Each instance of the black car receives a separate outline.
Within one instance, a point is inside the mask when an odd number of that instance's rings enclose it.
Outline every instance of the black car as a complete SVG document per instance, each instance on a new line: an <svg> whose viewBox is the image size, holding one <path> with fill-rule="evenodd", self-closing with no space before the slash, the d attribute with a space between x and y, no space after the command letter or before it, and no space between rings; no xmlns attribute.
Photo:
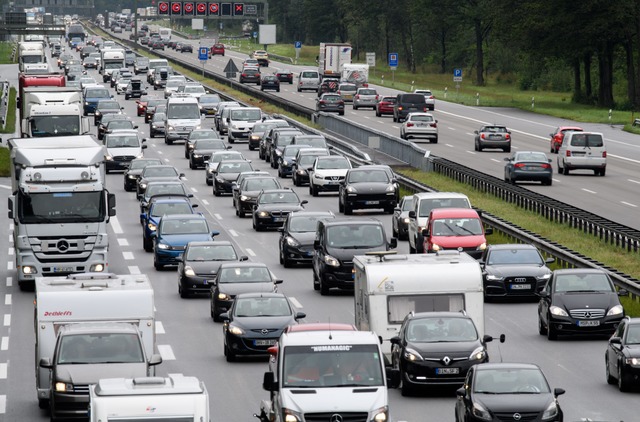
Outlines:
<svg viewBox="0 0 640 422"><path fill-rule="evenodd" d="M260 72L258 68L244 68L240 74L239 79L239 83L254 83L260 86L261 76Z"/></svg>
<svg viewBox="0 0 640 422"><path fill-rule="evenodd" d="M275 169L278 167L279 158L282 154L284 148L292 143L294 137L300 133L299 131L277 131L273 134L273 138L271 140L267 154L268 159L267 161L271 163L271 167Z"/></svg>
<svg viewBox="0 0 640 422"><path fill-rule="evenodd" d="M246 213L252 213L255 205L257 196L264 190L283 189L277 179L271 176L257 176L245 179L234 193L234 203L237 216L243 218Z"/></svg>
<svg viewBox="0 0 640 422"><path fill-rule="evenodd" d="M217 132L212 129L195 129L190 132L184 144L185 146L184 157L188 159L190 158L190 153L194 146L195 141L199 139L221 139Z"/></svg>
<svg viewBox="0 0 640 422"><path fill-rule="evenodd" d="M302 202L295 192L289 189L277 189L275 190L264 190L256 197L256 204L253 210L253 228L257 231L261 231L268 228L277 228L282 227L286 218L289 213L302 210L308 201L304 200Z"/></svg>
<svg viewBox="0 0 640 422"><path fill-rule="evenodd" d="M155 158L141 158L132 160L129 168L125 170L124 175L124 191L132 191L136 190L137 182L141 172L148 165L162 165L163 163L161 159Z"/></svg>
<svg viewBox="0 0 640 422"><path fill-rule="evenodd" d="M227 151L220 151L214 152L206 163L205 172L205 181L207 185L211 186L213 183L214 173L217 172L218 166L221 161L230 160L246 160L244 156L238 151L225 150Z"/></svg>
<svg viewBox="0 0 640 422"><path fill-rule="evenodd" d="M311 264L314 251L313 245L316 234L318 220L323 219L331 219L335 218L334 214L329 211L297 211L291 213L287 216L282 228L279 230L281 234L279 240L279 256L280 262L285 268L289 268L294 264Z"/></svg>
<svg viewBox="0 0 640 422"><path fill-rule="evenodd" d="M293 82L293 73L288 70L284 69L278 71L274 73L275 77L281 82L287 82L290 84L294 83Z"/></svg>
<svg viewBox="0 0 640 422"><path fill-rule="evenodd" d="M264 120L264 121L256 123L253 127L249 135L248 146L250 151L260 147L260 144L267 131L273 127L284 127L289 126L287 121L283 120Z"/></svg>
<svg viewBox="0 0 640 422"><path fill-rule="evenodd" d="M244 293L236 296L233 304L228 312L219 316L224 322L223 328L224 338L224 354L228 362L234 361L238 355L266 355L268 348L274 345L286 327L296 324L298 320L306 317L306 313L295 311L287 297L280 293Z"/></svg>
<svg viewBox="0 0 640 422"><path fill-rule="evenodd" d="M383 251L395 248L397 244L397 239L393 238L388 242L383 224L376 218L339 218L327 220L319 220L314 241L314 248L315 252L312 259L313 269L313 286L315 290L319 290L322 295L328 294L330 288L338 288L348 290L354 290L354 277L353 256L358 255L364 255L368 252Z"/></svg>
<svg viewBox="0 0 640 422"><path fill-rule="evenodd" d="M104 99L99 101L96 107L94 115L94 123L96 126L100 124L102 117L107 114L122 114L122 108L117 101Z"/></svg>
<svg viewBox="0 0 640 422"><path fill-rule="evenodd" d="M278 177L285 178L292 175L292 170L296 156L301 149L310 149L311 147L307 145L293 145L291 144L284 147L281 154L278 157L277 163L278 173Z"/></svg>
<svg viewBox="0 0 640 422"><path fill-rule="evenodd" d="M132 98L140 98L144 95L146 95L146 90L145 92L143 83L141 79L134 78L130 80L125 90L125 100L128 100Z"/></svg>
<svg viewBox="0 0 640 422"><path fill-rule="evenodd" d="M181 181L172 181L168 182L164 181L154 181L148 183L147 187L143 195L139 200L140 204L140 214L144 213L148 211L149 203L154 196L161 195L174 195L183 196L191 198L194 196Z"/></svg>
<svg viewBox="0 0 640 422"><path fill-rule="evenodd" d="M339 94L333 93L324 93L316 99L316 111L331 112L336 112L340 115L344 115L344 101Z"/></svg>
<svg viewBox="0 0 640 422"><path fill-rule="evenodd" d="M544 259L536 247L529 244L493 244L488 246L483 252L480 262L483 271L484 291L485 301L493 297L530 297L537 298L536 294L542 290L553 272L545 265L555 262L554 258Z"/></svg>
<svg viewBox="0 0 640 422"><path fill-rule="evenodd" d="M269 293L277 291L277 284L281 284L283 280L275 278L273 274L265 264L253 262L229 262L221 264L212 283L211 292L210 310L211 316L215 322L221 321L220 316L223 312L228 312L236 295L243 293Z"/></svg>
<svg viewBox="0 0 640 422"><path fill-rule="evenodd" d="M193 53L193 47L191 44L185 43L178 43L181 45L177 46L176 47L176 51L180 51L181 53L188 52Z"/></svg>
<svg viewBox="0 0 640 422"><path fill-rule="evenodd" d="M108 123L112 121L112 120L116 120L131 121L128 115L113 113L111 114L106 114L101 120L97 127L97 138L100 140L104 139L104 136L106 132Z"/></svg>
<svg viewBox="0 0 640 422"><path fill-rule="evenodd" d="M623 290L617 291L607 273L601 269L567 269L555 270L542 291L538 293L540 300L538 306L538 328L541 335L547 335L549 340L555 340L560 335L611 335L624 317L624 310L619 300L619 296L627 295L627 291Z"/></svg>
<svg viewBox="0 0 640 422"><path fill-rule="evenodd" d="M488 362L489 358L486 343L493 340L492 336L485 335L481 337L472 318L463 312L427 312L415 313L411 312L404 319L397 335L391 338L391 359L393 368L400 371L402 382L402 396L410 395L421 387L437 385L462 385L469 369L475 364Z"/></svg>
<svg viewBox="0 0 640 422"><path fill-rule="evenodd" d="M156 110L156 107L160 105L166 105L167 101L166 99L154 98L150 98L147 102L144 115L145 117L145 123L149 123L149 122L152 118Z"/></svg>
<svg viewBox="0 0 640 422"><path fill-rule="evenodd" d="M245 172L249 172L254 170L250 162L245 160L237 159L232 159L220 162L212 173L212 178L213 192L214 196L219 196L222 194L232 194L233 185L236 181L240 173Z"/></svg>
<svg viewBox="0 0 640 422"><path fill-rule="evenodd" d="M397 195L396 180L390 177L388 173L382 168L371 168L367 165L348 170L344 180L339 184L339 211L347 215L351 215L354 209L382 209L387 213L392 214L396 206L397 202L396 195Z"/></svg>
<svg viewBox="0 0 640 422"><path fill-rule="evenodd" d="M262 92L263 91L268 90L274 90L278 92L280 92L280 81L276 76L270 75L265 75L267 76L263 76L260 83Z"/></svg>
<svg viewBox="0 0 640 422"><path fill-rule="evenodd" d="M189 157L189 165L190 169L204 168L209 158L213 152L226 150L231 148L221 139L199 139L195 141L193 148L190 152Z"/></svg>
<svg viewBox="0 0 640 422"><path fill-rule="evenodd" d="M617 383L619 390L623 392L629 390L633 387L638 387L638 379L640 379L640 318L633 318L626 317L620 323L613 335L609 340L608 347L605 355L606 375L607 383L612 384Z"/></svg>
<svg viewBox="0 0 640 422"><path fill-rule="evenodd" d="M159 135L164 137L166 130L166 113L154 113L149 123L149 127L150 137L153 138Z"/></svg>
<svg viewBox="0 0 640 422"><path fill-rule="evenodd" d="M537 365L521 363L484 363L475 365L468 371L462 388L456 391L458 399L455 406L455 422L480 422L513 420L563 422L563 413L556 397L566 392L560 388L551 389L542 371Z"/></svg>
<svg viewBox="0 0 640 422"><path fill-rule="evenodd" d="M197 242L189 242L186 247L181 260L178 265L178 291L181 298L185 298L193 294L202 294L209 295L211 290L211 284L219 268L223 262L230 261L246 261L248 257L238 255L232 243L228 241L199 241Z"/></svg>
<svg viewBox="0 0 640 422"><path fill-rule="evenodd" d="M291 143L291 141L295 135L302 134L297 128L287 127L271 127L263 138L259 146L259 157L264 159L267 162L271 162L273 151L273 144L280 133L288 135L284 139L290 139L286 144ZM282 145L282 149L283 147L286 145Z"/></svg>
<svg viewBox="0 0 640 422"><path fill-rule="evenodd" d="M143 168L139 176L136 187L137 197L139 199L143 197L149 183L161 181L178 181L185 176L184 173L180 173L173 165L160 164L162 165L148 165Z"/></svg>
<svg viewBox="0 0 640 422"><path fill-rule="evenodd" d="M408 195L403 197L398 205L394 210L392 218L392 235L400 240L408 240L408 226L409 220L408 213L412 210L413 202L413 195Z"/></svg>
<svg viewBox="0 0 640 422"><path fill-rule="evenodd" d="M329 151L324 148L309 148L300 150L297 155L291 169L292 175L292 181L295 186L301 186L309 184L309 173L312 168L316 158L320 156L326 156L330 155Z"/></svg>

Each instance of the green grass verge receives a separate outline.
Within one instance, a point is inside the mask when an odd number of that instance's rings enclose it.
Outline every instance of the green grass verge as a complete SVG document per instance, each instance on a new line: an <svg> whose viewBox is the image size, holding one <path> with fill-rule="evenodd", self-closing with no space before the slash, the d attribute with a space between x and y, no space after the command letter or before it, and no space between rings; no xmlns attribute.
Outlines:
<svg viewBox="0 0 640 422"><path fill-rule="evenodd" d="M16 127L16 115L15 111L17 107L16 104L16 88L11 87L9 93L9 100L7 112L7 117L6 115L7 120L4 126L0 129L0 133L7 133L14 134Z"/></svg>
<svg viewBox="0 0 640 422"><path fill-rule="evenodd" d="M0 42L0 64L10 64L15 63L12 56L12 52L15 44L7 41L2 41L4 42Z"/></svg>

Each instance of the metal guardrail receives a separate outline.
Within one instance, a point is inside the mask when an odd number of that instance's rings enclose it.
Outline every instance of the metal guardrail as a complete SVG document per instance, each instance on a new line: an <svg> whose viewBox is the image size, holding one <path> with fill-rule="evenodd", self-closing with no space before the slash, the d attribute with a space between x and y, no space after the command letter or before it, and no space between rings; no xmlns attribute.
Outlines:
<svg viewBox="0 0 640 422"><path fill-rule="evenodd" d="M7 119L8 105L10 97L10 85L8 81L0 82L0 125L5 126Z"/></svg>

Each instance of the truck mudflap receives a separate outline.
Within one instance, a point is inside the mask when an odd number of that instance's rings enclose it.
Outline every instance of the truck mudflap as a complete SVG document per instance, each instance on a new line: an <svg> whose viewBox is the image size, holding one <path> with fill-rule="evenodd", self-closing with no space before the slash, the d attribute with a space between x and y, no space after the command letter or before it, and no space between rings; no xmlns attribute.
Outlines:
<svg viewBox="0 0 640 422"><path fill-rule="evenodd" d="M275 421L275 415L272 408L270 401L266 400L262 400L260 407L260 413L258 414L254 413L253 416L258 419L262 422L271 422Z"/></svg>

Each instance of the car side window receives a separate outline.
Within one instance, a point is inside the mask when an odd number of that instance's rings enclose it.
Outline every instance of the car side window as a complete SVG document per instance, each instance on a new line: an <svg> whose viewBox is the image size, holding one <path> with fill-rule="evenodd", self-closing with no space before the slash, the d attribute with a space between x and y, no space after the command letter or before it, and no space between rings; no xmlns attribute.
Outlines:
<svg viewBox="0 0 640 422"><path fill-rule="evenodd" d="M614 337L617 337L622 338L624 334L626 324L624 320L622 321L621 321L616 330L614 334Z"/></svg>

